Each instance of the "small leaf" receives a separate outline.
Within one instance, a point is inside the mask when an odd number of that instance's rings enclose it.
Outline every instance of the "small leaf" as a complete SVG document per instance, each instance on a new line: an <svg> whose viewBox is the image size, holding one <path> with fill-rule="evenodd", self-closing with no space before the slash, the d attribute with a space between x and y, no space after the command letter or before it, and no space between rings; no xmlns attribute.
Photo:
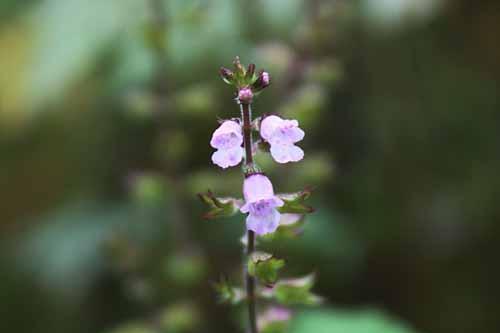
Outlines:
<svg viewBox="0 0 500 333"><path fill-rule="evenodd" d="M251 255L248 261L248 270L249 274L256 277L263 283L267 285L273 285L277 281L278 277L278 271L285 266L285 262L283 259L279 259L275 258L270 254L262 252L256 252Z"/></svg>
<svg viewBox="0 0 500 333"><path fill-rule="evenodd" d="M315 210L309 206L304 204L304 201L310 196L312 192L312 188L306 188L302 191L293 193L283 194L278 194L278 196L284 201L284 205L278 209L282 213L304 214L311 213Z"/></svg>
<svg viewBox="0 0 500 333"><path fill-rule="evenodd" d="M198 195L199 199L210 207L209 211L202 216L206 219L213 219L221 217L229 217L235 215L239 210L242 204L242 200L237 199L233 198L217 198L210 190L205 193L199 193Z"/></svg>
<svg viewBox="0 0 500 333"><path fill-rule="evenodd" d="M277 283L273 289L273 294L276 300L280 303L286 305L316 305L322 302L322 298L314 294L310 290L314 283L314 275L310 274L302 278L282 280Z"/></svg>
<svg viewBox="0 0 500 333"><path fill-rule="evenodd" d="M217 294L217 298L220 303L227 303L235 305L240 303L241 301L245 299L245 292L240 288L236 288L231 286L227 280L224 276L220 281L214 284L215 289Z"/></svg>

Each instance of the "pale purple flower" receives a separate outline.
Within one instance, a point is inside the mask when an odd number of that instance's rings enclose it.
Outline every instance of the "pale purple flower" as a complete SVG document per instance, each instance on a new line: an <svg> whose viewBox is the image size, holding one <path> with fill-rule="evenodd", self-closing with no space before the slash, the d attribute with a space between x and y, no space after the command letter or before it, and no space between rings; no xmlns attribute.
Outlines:
<svg viewBox="0 0 500 333"><path fill-rule="evenodd" d="M212 158L213 163L223 168L226 168L234 166L240 163L243 157L243 149L241 146L243 142L243 137L240 124L235 121L229 120L222 123L215 131L212 136L210 143L212 147L217 149L217 151L213 153Z"/></svg>
<svg viewBox="0 0 500 333"><path fill-rule="evenodd" d="M252 102L253 97L253 93L251 89L252 88L246 87L241 89L240 89L238 93L238 100L242 103L248 104Z"/></svg>
<svg viewBox="0 0 500 333"><path fill-rule="evenodd" d="M253 174L246 178L243 185L243 191L245 203L240 209L242 213L249 213L246 220L247 229L253 231L258 235L262 235L274 232L278 228L281 214L275 209L284 205L284 203L281 199L274 195L273 187L271 182L267 177L262 174Z"/></svg>
<svg viewBox="0 0 500 333"><path fill-rule="evenodd" d="M261 137L267 141L271 146L270 151L272 156L276 162L281 163L296 162L302 159L304 155L303 150L295 145L295 143L301 141L304 137L304 131L298 127L298 120L286 120L274 115L272 115L263 119L261 123L260 132Z"/></svg>
<svg viewBox="0 0 500 333"><path fill-rule="evenodd" d="M286 308L280 307L271 307L266 311L259 316L258 321L258 326L261 331L267 326L273 323L278 322L286 322L292 318L292 311Z"/></svg>

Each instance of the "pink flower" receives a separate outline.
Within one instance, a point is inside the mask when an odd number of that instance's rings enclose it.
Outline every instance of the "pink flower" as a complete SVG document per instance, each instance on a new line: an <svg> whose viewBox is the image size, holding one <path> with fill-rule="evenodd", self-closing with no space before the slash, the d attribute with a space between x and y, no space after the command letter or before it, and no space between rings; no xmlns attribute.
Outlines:
<svg viewBox="0 0 500 333"><path fill-rule="evenodd" d="M210 143L212 147L217 149L217 151L213 153L212 158L213 163L223 168L231 167L240 163L243 157L243 148L241 147L243 140L242 130L240 124L235 121L229 120L222 123L215 131L212 136Z"/></svg>
<svg viewBox="0 0 500 333"><path fill-rule="evenodd" d="M253 97L253 93L251 89L247 87L246 87L239 90L238 95L238 99L240 102L241 103L248 104L252 102Z"/></svg>
<svg viewBox="0 0 500 333"><path fill-rule="evenodd" d="M268 72L262 72L261 75L262 81L262 85L263 87L267 87L270 83L270 77Z"/></svg>
<svg viewBox="0 0 500 333"><path fill-rule="evenodd" d="M284 120L277 116L272 115L263 119L261 123L260 133L261 137L267 141L271 146L270 151L272 156L276 162L281 163L296 162L302 159L304 155L303 150L295 145L295 143L301 141L304 137L304 131L298 127L298 120Z"/></svg>
<svg viewBox="0 0 500 333"><path fill-rule="evenodd" d="M240 209L242 213L249 213L246 220L247 229L253 231L258 235L262 235L274 232L278 227L280 219L280 214L276 208L284 205L283 201L275 195L271 181L265 176L261 174L252 174L244 180L243 191L245 203Z"/></svg>
<svg viewBox="0 0 500 333"><path fill-rule="evenodd" d="M260 330L262 330L271 324L278 322L286 322L292 318L292 311L288 309L281 307L271 307L266 311L259 316L258 321L258 326Z"/></svg>

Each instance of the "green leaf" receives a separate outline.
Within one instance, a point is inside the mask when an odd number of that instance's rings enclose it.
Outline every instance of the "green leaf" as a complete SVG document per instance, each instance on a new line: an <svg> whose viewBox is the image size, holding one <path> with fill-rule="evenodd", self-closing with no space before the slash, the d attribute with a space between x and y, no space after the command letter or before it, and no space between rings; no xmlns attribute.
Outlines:
<svg viewBox="0 0 500 333"><path fill-rule="evenodd" d="M215 289L217 294L217 298L220 303L227 303L235 305L240 303L241 301L245 299L245 292L241 288L237 288L230 285L227 279L223 277L220 281L214 284Z"/></svg>
<svg viewBox="0 0 500 333"><path fill-rule="evenodd" d="M305 221L305 215L301 214L295 214L283 213L280 218L279 227L276 232L270 234L272 240L280 239L284 239L295 238L303 233L303 228Z"/></svg>
<svg viewBox="0 0 500 333"><path fill-rule="evenodd" d="M167 197L167 190L165 184L165 179L161 175L154 173L140 173L132 176L130 178L131 195L134 201L141 204L156 204L164 201Z"/></svg>
<svg viewBox="0 0 500 333"><path fill-rule="evenodd" d="M310 274L302 278L294 279L282 280L277 283L273 289L273 294L276 300L280 303L286 305L316 305L322 302L322 298L310 292L310 290L314 284L314 275Z"/></svg>
<svg viewBox="0 0 500 333"><path fill-rule="evenodd" d="M173 281L177 286L184 287L191 287L203 279L207 268L204 258L200 254L194 253L177 252L167 257L165 261L165 266L164 271L167 277Z"/></svg>
<svg viewBox="0 0 500 333"><path fill-rule="evenodd" d="M233 198L221 198L215 197L213 193L210 190L205 193L199 193L198 196L201 200L203 202L209 206L210 210L202 216L206 219L213 219L223 217L230 217L238 213L240 208L242 204L241 200Z"/></svg>
<svg viewBox="0 0 500 333"><path fill-rule="evenodd" d="M291 325L290 333L307 333L311 332L318 333L408 333L415 333L417 332L404 324L380 311L376 310L349 311L341 310L322 310L320 311L308 311L298 315Z"/></svg>
<svg viewBox="0 0 500 333"><path fill-rule="evenodd" d="M249 274L253 276L258 278L261 282L267 285L272 285L277 281L278 277L278 271L285 266L285 261L281 259L274 258L273 255L267 253L261 252L256 252L251 255L248 261L248 270Z"/></svg>
<svg viewBox="0 0 500 333"><path fill-rule="evenodd" d="M262 327L261 333L286 333L287 331L288 325L289 327L288 322L279 321L275 321L275 322L270 323L263 328Z"/></svg>
<svg viewBox="0 0 500 333"><path fill-rule="evenodd" d="M276 195L284 201L284 205L278 209L282 213L304 214L311 213L315 210L309 206L304 204L304 201L310 196L312 192L312 188L306 188L302 191L293 193L283 194Z"/></svg>
<svg viewBox="0 0 500 333"><path fill-rule="evenodd" d="M177 333L190 332L196 331L201 324L201 316L200 311L195 304L188 302L181 302L169 306L160 314L159 323L162 329L161 332Z"/></svg>

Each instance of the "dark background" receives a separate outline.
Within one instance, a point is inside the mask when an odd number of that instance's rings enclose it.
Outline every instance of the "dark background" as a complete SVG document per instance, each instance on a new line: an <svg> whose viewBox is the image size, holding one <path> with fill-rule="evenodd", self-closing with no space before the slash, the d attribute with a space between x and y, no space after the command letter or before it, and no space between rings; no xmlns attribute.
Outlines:
<svg viewBox="0 0 500 333"><path fill-rule="evenodd" d="M204 208L194 195L209 188L222 195L241 195L240 168L223 171L211 164L209 141L218 119L239 116L231 88L218 79L218 67L229 66L234 56L270 71L274 83L255 102L254 113L276 112L299 120L307 135L300 145L307 152L303 161L290 165L275 165L266 155L258 159L280 193L297 190L308 184L316 187L310 202L317 210L307 220L303 237L275 244L275 252L288 260L287 275L318 273L315 291L328 301L314 310L297 309L299 315L292 326L292 332L365 333L425 332L429 333L498 332L500 328L498 245L500 238L500 176L500 102L500 1L441 0L285 1L29 0L0 0L0 277L0 332L31 332L242 332L242 309L217 304L211 284L224 274L239 282L243 217L208 222L200 219Z"/></svg>

